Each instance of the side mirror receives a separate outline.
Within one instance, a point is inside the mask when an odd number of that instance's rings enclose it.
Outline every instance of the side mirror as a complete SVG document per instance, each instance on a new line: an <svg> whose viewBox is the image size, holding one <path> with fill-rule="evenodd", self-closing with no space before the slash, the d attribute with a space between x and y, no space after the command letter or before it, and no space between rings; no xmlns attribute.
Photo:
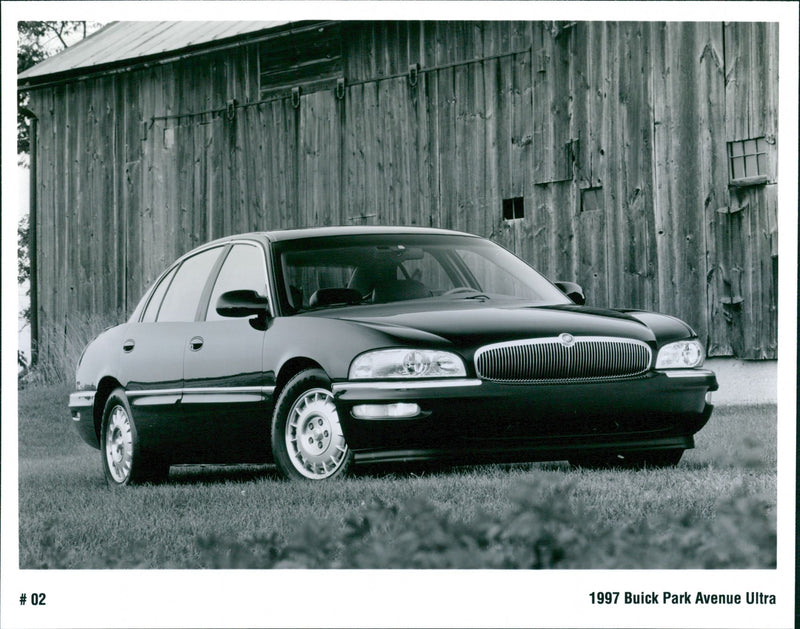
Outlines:
<svg viewBox="0 0 800 629"><path fill-rule="evenodd" d="M560 290L577 305L585 305L585 296L582 288L579 284L572 282L560 281L558 282L554 282L555 286Z"/></svg>
<svg viewBox="0 0 800 629"><path fill-rule="evenodd" d="M234 317L238 318L252 316L261 316L266 317L268 314L268 299L252 290L235 290L223 293L218 299L215 307L218 314L224 317Z"/></svg>

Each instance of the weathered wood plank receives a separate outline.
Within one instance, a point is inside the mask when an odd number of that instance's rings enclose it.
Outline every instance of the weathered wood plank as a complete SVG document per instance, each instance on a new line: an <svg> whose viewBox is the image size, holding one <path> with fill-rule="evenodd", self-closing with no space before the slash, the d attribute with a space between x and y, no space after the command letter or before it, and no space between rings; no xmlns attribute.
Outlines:
<svg viewBox="0 0 800 629"><path fill-rule="evenodd" d="M439 188L441 213L438 217L438 226L445 228L452 228L457 218L457 201L456 172L457 150L455 132L456 114L457 110L454 80L454 69L449 68L437 71L438 95L438 104L437 109L440 159L439 164ZM446 54L440 50L439 55Z"/></svg>
<svg viewBox="0 0 800 629"><path fill-rule="evenodd" d="M302 97L300 108L301 115L300 119L301 155L298 184L301 197L299 225L308 227L322 225L338 224L340 220L339 205L339 127L334 94L330 92L319 92Z"/></svg>
<svg viewBox="0 0 800 629"><path fill-rule="evenodd" d="M421 94L424 99L424 108L426 121L425 132L427 151L425 158L427 175L425 181L427 188L425 196L426 210L427 217L423 217L423 225L436 226L440 225L441 197L439 193L441 155L438 130L439 118L438 84L439 80L438 74L434 72L422 74ZM422 26L422 59L421 64L424 68L436 63L436 23L424 22Z"/></svg>
<svg viewBox="0 0 800 629"><path fill-rule="evenodd" d="M342 185L343 192L342 207L343 222L351 225L354 217L360 215L365 204L363 180L365 175L364 155L360 133L362 133L364 98L364 85L359 85L349 88L346 96L345 113L345 119L342 132L344 149L343 158L343 166L344 170Z"/></svg>
<svg viewBox="0 0 800 629"><path fill-rule="evenodd" d="M402 222L402 205L399 200L401 184L402 158L402 153L399 149L399 145L402 140L399 136L398 112L398 103L392 79L379 82L377 94L378 103L374 113L378 118L378 125L380 129L381 147L381 160L383 167L383 188L375 191L376 195L383 197L381 220L383 224L397 224ZM372 220L366 222L372 225Z"/></svg>
<svg viewBox="0 0 800 629"><path fill-rule="evenodd" d="M66 326L67 319L72 312L89 310L85 303L78 303L78 294L85 300L90 296L90 287L84 283L86 274L91 271L88 249L94 245L94 233L86 225L83 210L83 200L92 193L87 184L95 166L87 155L89 148L86 138L86 129L88 125L88 104L85 98L85 84L77 84L68 89L66 117L66 153L67 167L63 173L65 178L63 189L65 193L61 207L56 208L57 216L56 257L68 261L58 271L57 305L64 319L59 324ZM69 231L84 231L82 247L69 247Z"/></svg>
<svg viewBox="0 0 800 629"><path fill-rule="evenodd" d="M531 149L533 138L533 118L532 99L533 90L529 66L531 57L526 51L512 55L509 59L512 84L510 99L512 111L510 146L509 146L511 169L511 197L522 198L526 217L530 217L531 205L533 201L534 186L530 174L532 162ZM530 255L535 251L535 243L531 241L530 220L514 220L514 251ZM511 36L510 48L515 51L522 50L528 46L532 36L528 30L528 23L515 21ZM499 209L494 210L499 214Z"/></svg>

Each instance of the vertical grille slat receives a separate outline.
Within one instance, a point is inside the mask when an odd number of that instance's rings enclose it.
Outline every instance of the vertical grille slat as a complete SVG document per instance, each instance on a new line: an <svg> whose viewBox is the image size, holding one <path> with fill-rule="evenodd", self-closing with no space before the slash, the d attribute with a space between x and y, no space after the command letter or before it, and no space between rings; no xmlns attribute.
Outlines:
<svg viewBox="0 0 800 629"><path fill-rule="evenodd" d="M550 382L595 380L633 377L643 374L649 367L651 359L651 349L646 343L632 339L605 337L574 337L572 344L565 344L557 337L508 342L485 346L476 351L475 364L478 377L499 382Z"/></svg>

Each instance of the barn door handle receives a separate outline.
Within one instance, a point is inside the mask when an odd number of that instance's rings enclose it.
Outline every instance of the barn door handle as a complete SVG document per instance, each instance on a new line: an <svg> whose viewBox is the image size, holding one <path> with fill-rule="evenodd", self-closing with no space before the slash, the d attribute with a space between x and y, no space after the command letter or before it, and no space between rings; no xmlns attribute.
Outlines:
<svg viewBox="0 0 800 629"><path fill-rule="evenodd" d="M124 342L122 348L124 352L128 353L132 351L133 350L135 345L135 341L133 339L129 339L125 341Z"/></svg>
<svg viewBox="0 0 800 629"><path fill-rule="evenodd" d="M198 336L191 339L189 344L191 351L197 351L202 348L204 343L204 339Z"/></svg>
<svg viewBox="0 0 800 629"><path fill-rule="evenodd" d="M408 77L410 86L414 87L418 84L418 80L420 71L420 63L414 63L409 65L408 70Z"/></svg>

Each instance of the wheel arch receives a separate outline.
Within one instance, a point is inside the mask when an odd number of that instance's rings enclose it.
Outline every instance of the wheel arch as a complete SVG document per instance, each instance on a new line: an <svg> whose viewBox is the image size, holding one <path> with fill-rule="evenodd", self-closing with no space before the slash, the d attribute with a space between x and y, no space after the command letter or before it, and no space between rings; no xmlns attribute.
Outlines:
<svg viewBox="0 0 800 629"><path fill-rule="evenodd" d="M294 376L303 371L309 369L318 369L325 371L320 363L308 357L301 356L292 358L284 363L279 370L276 380L276 384L273 396L273 400L277 400L281 392L286 385Z"/></svg>
<svg viewBox="0 0 800 629"><path fill-rule="evenodd" d="M99 445L100 441L100 435L103 413L106 403L112 392L117 388L121 387L119 381L112 377L106 376L101 379L98 383L94 401L93 414L93 420L95 432Z"/></svg>

